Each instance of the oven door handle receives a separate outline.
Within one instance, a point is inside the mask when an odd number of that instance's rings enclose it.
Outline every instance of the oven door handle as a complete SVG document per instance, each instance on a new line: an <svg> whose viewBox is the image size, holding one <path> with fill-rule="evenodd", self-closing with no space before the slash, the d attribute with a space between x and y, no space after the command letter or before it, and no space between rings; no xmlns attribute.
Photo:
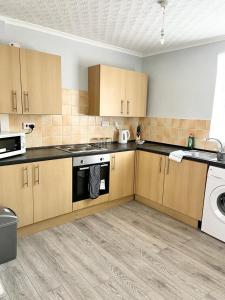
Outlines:
<svg viewBox="0 0 225 300"><path fill-rule="evenodd" d="M108 167L110 165L106 164L102 164L101 167Z"/></svg>
<svg viewBox="0 0 225 300"><path fill-rule="evenodd" d="M90 167L83 167L79 168L79 171L86 170L90 169ZM99 166L103 167L107 167L110 165L106 164L103 164Z"/></svg>
<svg viewBox="0 0 225 300"><path fill-rule="evenodd" d="M89 167L83 167L78 169L80 170L78 171L87 170L89 169Z"/></svg>

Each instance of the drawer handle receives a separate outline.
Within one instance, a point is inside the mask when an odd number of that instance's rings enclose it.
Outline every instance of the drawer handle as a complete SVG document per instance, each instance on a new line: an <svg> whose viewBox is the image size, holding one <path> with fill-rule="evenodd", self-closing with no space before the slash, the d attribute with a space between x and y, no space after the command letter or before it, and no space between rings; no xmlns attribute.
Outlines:
<svg viewBox="0 0 225 300"><path fill-rule="evenodd" d="M159 173L161 173L162 169L162 157L160 157L159 166Z"/></svg>
<svg viewBox="0 0 225 300"><path fill-rule="evenodd" d="M28 175L28 168L26 167L24 168L23 169L23 187L28 187L29 186Z"/></svg>
<svg viewBox="0 0 225 300"><path fill-rule="evenodd" d="M115 164L116 166L115 160L115 156L112 156L112 170L115 170Z"/></svg>
<svg viewBox="0 0 225 300"><path fill-rule="evenodd" d="M170 169L169 171L170 165L170 161L168 157L167 161L168 159L167 166L167 174L168 176Z"/></svg>
<svg viewBox="0 0 225 300"><path fill-rule="evenodd" d="M121 114L125 113L124 112L123 108L124 104L124 102L125 101L121 100Z"/></svg>
<svg viewBox="0 0 225 300"><path fill-rule="evenodd" d="M40 176L39 171L39 166L40 165L34 167L34 184L40 184L40 178L39 174Z"/></svg>
<svg viewBox="0 0 225 300"><path fill-rule="evenodd" d="M16 112L17 112L17 94L16 90L12 90L12 110Z"/></svg>
<svg viewBox="0 0 225 300"><path fill-rule="evenodd" d="M129 116L130 112L130 101L128 99L127 104L127 113Z"/></svg>
<svg viewBox="0 0 225 300"><path fill-rule="evenodd" d="M23 95L24 93L24 108L25 112L29 112L29 100L28 91L24 91Z"/></svg>

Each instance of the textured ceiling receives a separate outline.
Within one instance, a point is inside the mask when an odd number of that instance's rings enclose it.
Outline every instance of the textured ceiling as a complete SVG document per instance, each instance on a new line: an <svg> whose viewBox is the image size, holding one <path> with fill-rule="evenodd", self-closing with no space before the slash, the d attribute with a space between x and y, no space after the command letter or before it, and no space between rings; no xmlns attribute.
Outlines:
<svg viewBox="0 0 225 300"><path fill-rule="evenodd" d="M40 25L88 39L105 43L119 47L139 52L143 54L156 53L203 43L222 38L225 34L225 0L168 0L165 23L166 40L164 46L160 45L161 13L161 9L157 3L157 0L6 0L0 0L0 15L9 17Z"/></svg>

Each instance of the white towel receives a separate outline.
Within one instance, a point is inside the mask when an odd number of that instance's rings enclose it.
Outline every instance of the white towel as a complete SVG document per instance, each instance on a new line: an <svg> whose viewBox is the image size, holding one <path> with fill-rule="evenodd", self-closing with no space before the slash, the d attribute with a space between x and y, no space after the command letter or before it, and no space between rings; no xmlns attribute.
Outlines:
<svg viewBox="0 0 225 300"><path fill-rule="evenodd" d="M174 151L169 154L169 159L175 161L179 163L182 161L184 155L185 156L191 156L191 153L187 152L189 151L178 150L176 151Z"/></svg>
<svg viewBox="0 0 225 300"><path fill-rule="evenodd" d="M0 298L2 298L6 295L2 284L0 280Z"/></svg>

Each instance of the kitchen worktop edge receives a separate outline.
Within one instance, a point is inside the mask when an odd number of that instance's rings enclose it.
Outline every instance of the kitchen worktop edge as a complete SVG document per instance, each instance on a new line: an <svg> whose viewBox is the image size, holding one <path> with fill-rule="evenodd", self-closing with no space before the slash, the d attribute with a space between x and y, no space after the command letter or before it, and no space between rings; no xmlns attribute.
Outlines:
<svg viewBox="0 0 225 300"><path fill-rule="evenodd" d="M56 146L52 146L32 148L28 148L25 154L12 157L5 159L0 160L0 166L11 165L16 164L29 163L41 161L67 158L78 157L92 155L111 153L119 152L140 150L168 156L170 152L178 150L188 150L184 147L154 142L150 141L146 142L142 145L138 145L133 141L126 144L112 143L106 144L108 145L103 147L108 149L106 150L91 152L75 153L70 153L56 148ZM209 151L199 150L204 158L200 157L184 157L184 159L205 163L214 166L225 168L225 162L221 162L215 161L216 153ZM207 155L210 157L207 159Z"/></svg>

